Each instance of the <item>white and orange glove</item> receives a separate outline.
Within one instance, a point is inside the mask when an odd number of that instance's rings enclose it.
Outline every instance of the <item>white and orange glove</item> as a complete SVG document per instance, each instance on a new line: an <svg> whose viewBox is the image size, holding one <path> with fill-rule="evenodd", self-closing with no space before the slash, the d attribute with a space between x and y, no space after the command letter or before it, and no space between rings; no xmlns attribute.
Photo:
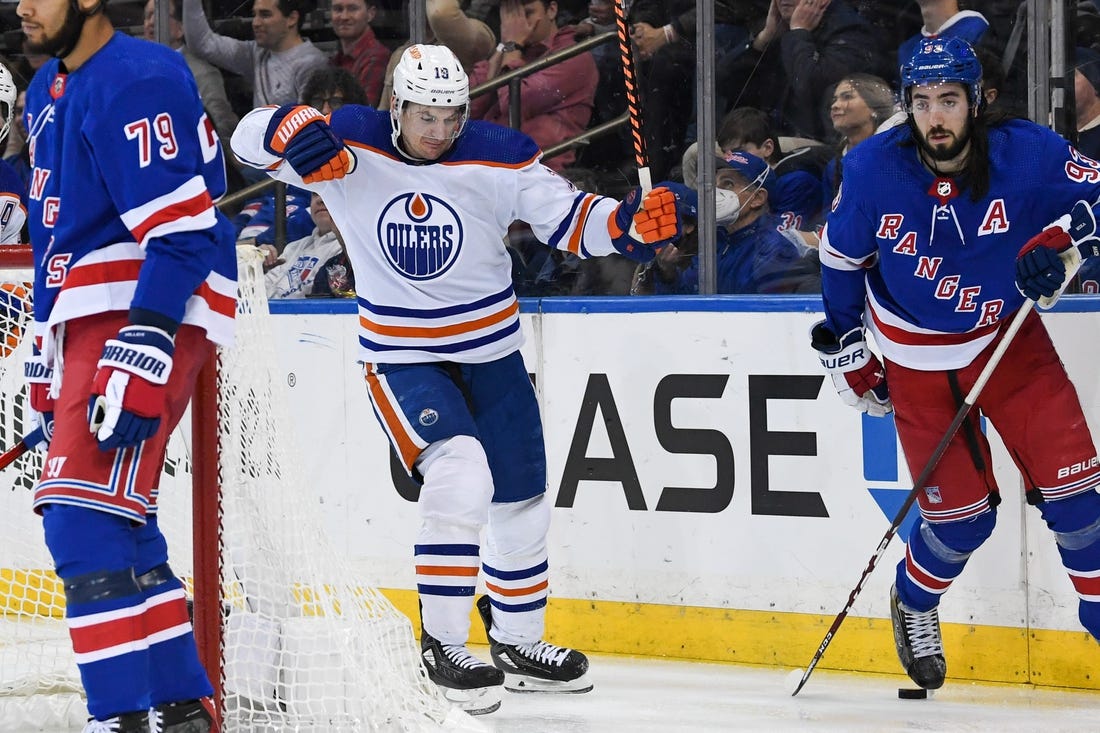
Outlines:
<svg viewBox="0 0 1100 733"><path fill-rule="evenodd" d="M309 105L284 105L276 110L269 123L264 138L264 148L270 153L286 160L306 184L339 179L354 169L354 157L341 140L332 130L323 114Z"/></svg>

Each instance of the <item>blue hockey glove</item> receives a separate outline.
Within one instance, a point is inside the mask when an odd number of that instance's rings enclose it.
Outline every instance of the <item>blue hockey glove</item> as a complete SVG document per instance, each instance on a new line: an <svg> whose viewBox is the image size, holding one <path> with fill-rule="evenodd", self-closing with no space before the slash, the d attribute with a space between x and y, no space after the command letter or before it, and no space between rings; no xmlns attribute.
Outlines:
<svg viewBox="0 0 1100 733"><path fill-rule="evenodd" d="M881 417L893 411L882 363L870 349L864 338L862 328L855 328L839 338L825 325L825 321L820 321L813 326L810 333L812 346L818 353L820 363L831 376L840 397L846 404L875 417Z"/></svg>
<svg viewBox="0 0 1100 733"><path fill-rule="evenodd" d="M609 218L608 229L614 247L623 255L633 260L645 263L653 260L657 248L678 238L682 232L682 225L677 203L677 196L667 182L662 182L645 195L640 188L633 189L622 201Z"/></svg>
<svg viewBox="0 0 1100 733"><path fill-rule="evenodd" d="M1019 291L1028 298L1035 300L1052 297L1062 286L1066 279L1066 264L1061 258L1059 253L1072 247L1072 242L1068 234L1059 227L1052 227L1044 230L1029 240L1019 254L1016 263L1016 284Z"/></svg>
<svg viewBox="0 0 1100 733"><path fill-rule="evenodd" d="M1038 302L1039 307L1048 308L1054 304L1085 258L1100 255L1100 240L1095 238L1096 222L1094 214L1087 202L1079 201L1068 216L1063 217L1030 239L1018 253L1016 264L1016 286L1023 295Z"/></svg>
<svg viewBox="0 0 1100 733"><path fill-rule="evenodd" d="M30 408L30 415L27 434L25 440L30 448L35 449L48 447L53 435L55 401L48 395L54 372L52 367L47 366L44 358L35 348L24 364L24 376L28 385ZM36 430L39 430L40 440L30 442Z"/></svg>
<svg viewBox="0 0 1100 733"><path fill-rule="evenodd" d="M121 329L117 337L107 341L97 367L88 408L89 428L96 436L100 450L106 451L135 446L155 434L166 409L166 385L173 365L174 338L161 329L148 326L128 326Z"/></svg>
<svg viewBox="0 0 1100 733"><path fill-rule="evenodd" d="M269 123L264 137L264 147L270 153L285 159L306 184L341 178L354 169L354 159L342 141L331 129L322 113L308 105L284 105L276 110Z"/></svg>

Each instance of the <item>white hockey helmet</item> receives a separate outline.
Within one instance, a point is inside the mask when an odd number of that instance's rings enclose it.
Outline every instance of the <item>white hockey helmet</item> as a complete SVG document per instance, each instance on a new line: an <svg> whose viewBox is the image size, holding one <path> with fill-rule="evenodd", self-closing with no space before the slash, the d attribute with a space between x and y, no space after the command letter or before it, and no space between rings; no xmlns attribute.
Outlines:
<svg viewBox="0 0 1100 733"><path fill-rule="evenodd" d="M455 139L461 134L469 114L469 79L460 62L448 47L440 45L414 44L404 51L393 73L393 96L391 100L391 117L392 139L396 147L400 134L400 115L406 103L415 103L427 106L454 107L464 107L463 122L454 135Z"/></svg>
<svg viewBox="0 0 1100 733"><path fill-rule="evenodd" d="M3 123L0 129L0 143L5 139L10 131L14 117L18 91L11 73L4 65L0 63L0 117Z"/></svg>

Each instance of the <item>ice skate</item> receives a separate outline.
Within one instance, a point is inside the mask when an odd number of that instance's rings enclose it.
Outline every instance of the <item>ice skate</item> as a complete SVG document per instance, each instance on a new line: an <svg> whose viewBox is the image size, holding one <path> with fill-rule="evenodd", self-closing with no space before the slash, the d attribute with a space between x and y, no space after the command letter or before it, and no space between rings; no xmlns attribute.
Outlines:
<svg viewBox="0 0 1100 733"><path fill-rule="evenodd" d="M477 602L477 607L485 627L490 644L490 654L495 666L504 672L504 688L512 692L586 693L594 688L586 675L589 664L586 656L578 651L540 641L525 644L511 645L498 642L491 636L492 622L491 602L488 596L482 596Z"/></svg>
<svg viewBox="0 0 1100 733"><path fill-rule="evenodd" d="M81 733L153 733L150 724L150 713L146 711L118 715L103 721L90 719Z"/></svg>
<svg viewBox="0 0 1100 733"><path fill-rule="evenodd" d="M213 703L208 697L204 699L162 704L157 706L150 714L150 727L154 733L218 733L218 727L214 722Z"/></svg>
<svg viewBox="0 0 1100 733"><path fill-rule="evenodd" d="M430 680L440 687L447 699L471 715L479 715L491 713L498 709L501 703L499 689L504 681L504 674L497 668L483 662L469 652L465 646L443 644L423 631L422 636L422 659Z"/></svg>
<svg viewBox="0 0 1100 733"><path fill-rule="evenodd" d="M946 674L946 664L944 656L937 609L921 612L912 611L899 601L896 586L892 586L890 595L891 605L891 618L896 648L900 663L908 675L916 684L925 689L938 689L943 685Z"/></svg>

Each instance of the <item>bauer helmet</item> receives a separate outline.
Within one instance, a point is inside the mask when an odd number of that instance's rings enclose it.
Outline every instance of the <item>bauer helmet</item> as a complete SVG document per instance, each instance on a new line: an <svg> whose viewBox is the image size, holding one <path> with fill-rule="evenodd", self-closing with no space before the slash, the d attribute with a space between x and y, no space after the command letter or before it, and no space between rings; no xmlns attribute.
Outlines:
<svg viewBox="0 0 1100 733"><path fill-rule="evenodd" d="M0 63L0 120L2 120L2 127L0 127L0 142L5 140L10 131L14 117L18 92L11 73L4 65Z"/></svg>
<svg viewBox="0 0 1100 733"><path fill-rule="evenodd" d="M901 86L905 105L908 111L911 105L911 90L913 86L929 83L955 82L966 86L970 108L977 111L983 102L982 85L982 66L971 46L961 38L945 38L929 38L920 40L912 57L900 68Z"/></svg>
<svg viewBox="0 0 1100 733"><path fill-rule="evenodd" d="M414 44L404 51L393 73L393 96L391 102L391 117L392 139L396 147L400 134L400 116L406 103L415 103L427 106L463 107L463 120L453 137L457 138L464 128L469 115L469 79L460 62L450 49L441 45Z"/></svg>

